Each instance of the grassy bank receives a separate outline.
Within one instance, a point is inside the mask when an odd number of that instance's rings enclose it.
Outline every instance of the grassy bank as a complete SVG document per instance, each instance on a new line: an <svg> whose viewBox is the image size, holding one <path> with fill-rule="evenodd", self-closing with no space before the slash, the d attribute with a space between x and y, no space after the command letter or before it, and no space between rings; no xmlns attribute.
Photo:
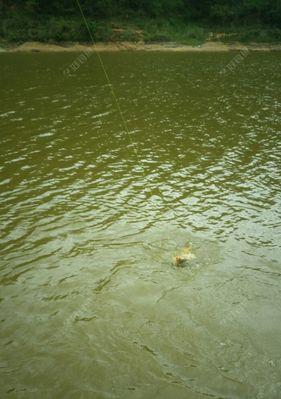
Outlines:
<svg viewBox="0 0 281 399"><path fill-rule="evenodd" d="M281 29L262 25L242 26L208 26L191 23L186 23L179 19L163 19L135 18L130 20L124 19L122 20L110 19L99 20L89 19L88 23L94 38L98 42L125 42L123 41L151 43L172 42L195 45L203 43L208 39L229 42L259 42L274 43L281 42ZM14 15L11 17L4 18L0 27L0 37L7 42L15 42L20 43L28 41L37 41L49 43L56 42L84 42L86 43L90 41L89 34L86 27L81 18L67 17L57 17L53 16L49 17L35 19L22 15Z"/></svg>
<svg viewBox="0 0 281 399"><path fill-rule="evenodd" d="M205 41L207 37L207 29L197 25L191 24L185 24L181 21L177 20L153 20L147 19L129 20L95 20L89 19L88 23L94 38L98 42L119 42L124 41L137 42L141 41L146 43L172 41L183 43L194 44ZM5 19L2 23L0 31L0 36L4 39L10 42L16 42L35 41L48 42L52 41L59 42L71 41L86 42L90 40L88 31L82 19L78 18L51 17L47 19L36 20L21 16Z"/></svg>

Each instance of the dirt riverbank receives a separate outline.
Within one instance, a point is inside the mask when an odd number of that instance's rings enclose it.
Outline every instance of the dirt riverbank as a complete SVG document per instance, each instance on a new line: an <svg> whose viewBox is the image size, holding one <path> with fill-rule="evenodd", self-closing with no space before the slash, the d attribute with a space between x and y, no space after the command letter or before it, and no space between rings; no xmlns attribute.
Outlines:
<svg viewBox="0 0 281 399"><path fill-rule="evenodd" d="M214 41L215 42L210 41L201 45L195 46L173 43L168 43L146 44L141 42L137 43L125 42L88 44L72 43L54 44L35 42L28 42L18 45L1 46L2 51L13 52L73 52L94 51L98 51L102 52L107 51L124 51L128 50L135 51L163 51L186 52L222 52L247 50L256 51L281 51L281 43L276 44L258 43L226 43Z"/></svg>

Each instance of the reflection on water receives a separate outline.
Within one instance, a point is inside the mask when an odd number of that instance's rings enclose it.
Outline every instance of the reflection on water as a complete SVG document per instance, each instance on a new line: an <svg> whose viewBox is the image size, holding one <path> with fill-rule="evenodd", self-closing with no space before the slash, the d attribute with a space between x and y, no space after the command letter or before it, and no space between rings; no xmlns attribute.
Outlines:
<svg viewBox="0 0 281 399"><path fill-rule="evenodd" d="M221 77L220 70L232 58L231 54L108 53L103 56L130 130L129 135L125 132L96 59L92 57L71 77L63 75L63 69L73 61L74 54L2 54L0 58L1 81L0 116L1 138L0 163L1 345L2 396L18 398L172 398L279 398L281 389L280 322L281 318L280 219L280 82L280 54L250 54L233 74ZM197 257L194 266L177 269L171 265L171 258L188 241Z"/></svg>

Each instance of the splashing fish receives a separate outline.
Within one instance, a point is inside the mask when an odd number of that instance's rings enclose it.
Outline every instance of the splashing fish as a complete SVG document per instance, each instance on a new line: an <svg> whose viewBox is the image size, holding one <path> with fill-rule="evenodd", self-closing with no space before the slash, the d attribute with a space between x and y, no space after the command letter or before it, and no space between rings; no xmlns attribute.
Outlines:
<svg viewBox="0 0 281 399"><path fill-rule="evenodd" d="M187 243L186 243L183 248L182 252L179 254L173 257L173 264L178 267L186 265L188 262L196 258L196 257L191 251L190 245Z"/></svg>

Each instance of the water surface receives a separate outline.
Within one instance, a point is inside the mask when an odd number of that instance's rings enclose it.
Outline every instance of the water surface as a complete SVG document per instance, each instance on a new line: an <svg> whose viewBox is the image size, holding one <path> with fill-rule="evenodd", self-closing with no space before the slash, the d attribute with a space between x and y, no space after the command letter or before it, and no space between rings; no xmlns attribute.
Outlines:
<svg viewBox="0 0 281 399"><path fill-rule="evenodd" d="M279 399L281 390L281 300L280 119L281 55L277 53L251 53L229 75L221 72L236 54L216 54L134 53L103 53L103 59L128 125L126 131L98 62L94 55L76 71L66 73L78 54L0 54L1 93L0 102L0 205L1 371L1 398L148 398L171 399L236 398ZM171 259L186 243L190 243L197 258L190 266L178 269L172 266Z"/></svg>

